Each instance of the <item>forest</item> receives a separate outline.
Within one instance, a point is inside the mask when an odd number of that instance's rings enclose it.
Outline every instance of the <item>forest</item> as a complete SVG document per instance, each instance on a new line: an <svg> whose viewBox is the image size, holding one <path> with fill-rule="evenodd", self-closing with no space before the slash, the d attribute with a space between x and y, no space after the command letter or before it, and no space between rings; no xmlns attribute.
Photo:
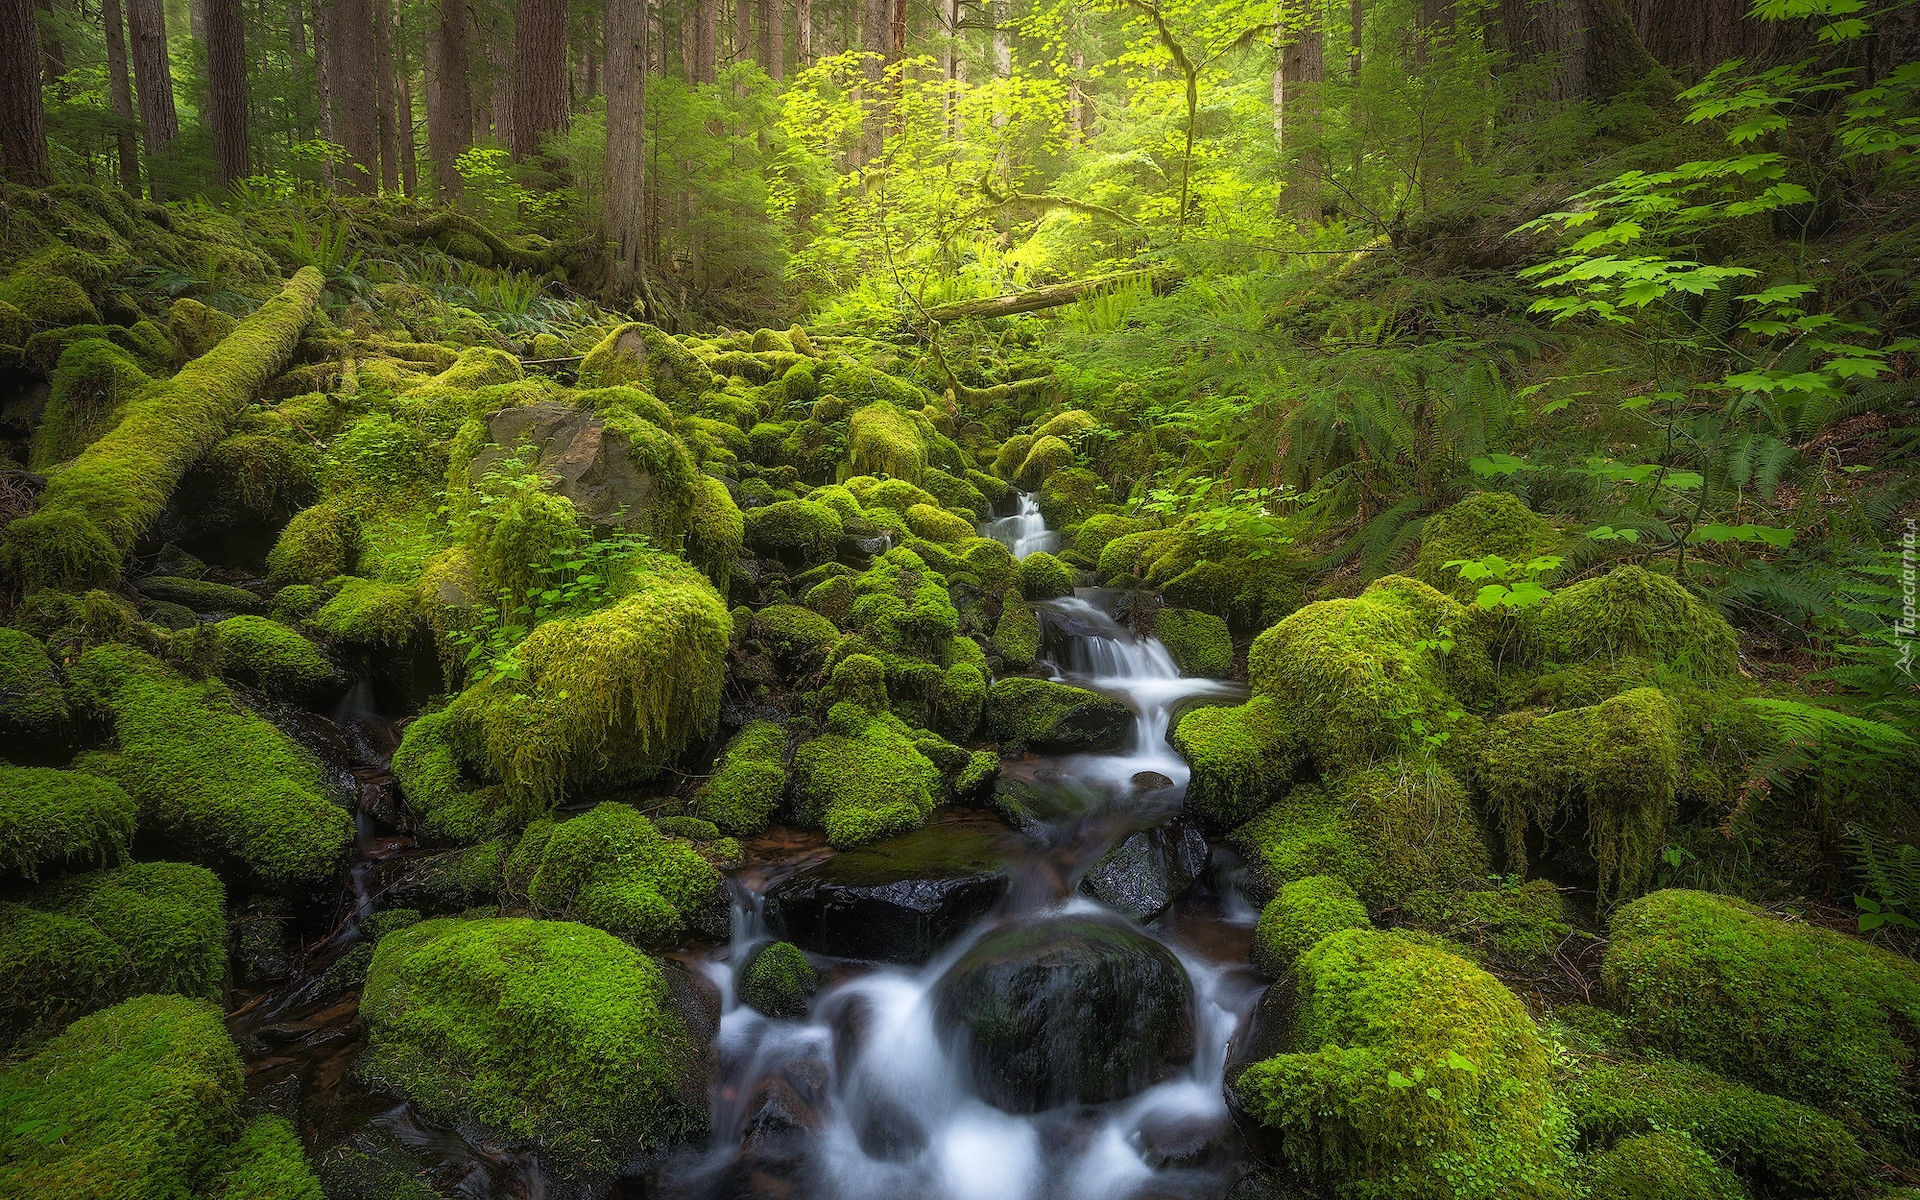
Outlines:
<svg viewBox="0 0 1920 1200"><path fill-rule="evenodd" d="M0 0L0 1197L82 1200L1893 1200L1920 1184L1920 3L1874 0Z"/></svg>

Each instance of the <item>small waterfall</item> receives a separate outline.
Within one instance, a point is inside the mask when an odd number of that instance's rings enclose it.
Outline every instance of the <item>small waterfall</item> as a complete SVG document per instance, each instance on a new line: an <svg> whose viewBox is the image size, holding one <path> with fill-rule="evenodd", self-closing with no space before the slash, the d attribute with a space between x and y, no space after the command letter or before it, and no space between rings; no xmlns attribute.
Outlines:
<svg viewBox="0 0 1920 1200"><path fill-rule="evenodd" d="M1008 546L1016 559L1022 559L1035 552L1052 552L1060 546L1061 534L1048 530L1032 493L1017 493L1018 507L1014 515L985 522L981 529L982 534Z"/></svg>

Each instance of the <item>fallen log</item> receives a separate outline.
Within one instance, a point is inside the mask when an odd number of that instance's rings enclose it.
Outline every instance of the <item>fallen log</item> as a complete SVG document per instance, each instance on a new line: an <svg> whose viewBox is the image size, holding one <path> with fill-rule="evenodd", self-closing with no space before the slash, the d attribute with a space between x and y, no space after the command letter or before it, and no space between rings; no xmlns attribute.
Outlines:
<svg viewBox="0 0 1920 1200"><path fill-rule="evenodd" d="M939 305L925 311L926 319L936 322L950 322L967 318L986 319L1042 310L1073 303L1107 289L1142 281L1150 282L1156 292L1162 292L1177 284L1183 276L1178 272L1167 270L1130 270L996 296Z"/></svg>

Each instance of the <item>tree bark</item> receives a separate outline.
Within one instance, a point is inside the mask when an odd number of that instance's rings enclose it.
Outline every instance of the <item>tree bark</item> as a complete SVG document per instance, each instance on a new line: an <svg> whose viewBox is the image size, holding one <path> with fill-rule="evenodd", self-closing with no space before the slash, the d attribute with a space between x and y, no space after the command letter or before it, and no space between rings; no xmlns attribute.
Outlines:
<svg viewBox="0 0 1920 1200"><path fill-rule="evenodd" d="M1318 134L1319 88L1324 80L1324 34L1317 14L1310 5L1291 10L1289 25L1280 36L1285 39L1273 83L1274 126L1277 145L1284 153L1295 153ZM1288 169L1289 188L1294 194L1292 205L1299 212L1318 212L1318 166L1301 157Z"/></svg>
<svg viewBox="0 0 1920 1200"><path fill-rule="evenodd" d="M797 69L805 69L813 64L812 15L812 7L811 0L795 0L795 63Z"/></svg>
<svg viewBox="0 0 1920 1200"><path fill-rule="evenodd" d="M720 16L720 0L692 0L696 7L694 60L695 78L698 83L713 84L717 77L718 31Z"/></svg>
<svg viewBox="0 0 1920 1200"><path fill-rule="evenodd" d="M290 57L296 61L306 55L305 18L300 0L287 0L287 14Z"/></svg>
<svg viewBox="0 0 1920 1200"><path fill-rule="evenodd" d="M313 0L312 8L313 52L317 107L321 138L331 145L337 145L332 100L334 77L331 50L332 37L329 26L332 8L327 0ZM323 161L322 174L324 187L330 194L337 189L337 180L332 157L330 153Z"/></svg>
<svg viewBox="0 0 1920 1200"><path fill-rule="evenodd" d="M0 170L9 181L38 187L51 181L42 97L42 60L36 10L32 0L0 0Z"/></svg>
<svg viewBox="0 0 1920 1200"><path fill-rule="evenodd" d="M205 0L211 128L218 186L225 190L251 173L248 136L245 40L239 0Z"/></svg>
<svg viewBox="0 0 1920 1200"><path fill-rule="evenodd" d="M401 7L396 3L393 7L391 32L395 62L394 84L398 125L401 182L405 195L418 196L417 155L410 68L404 32Z"/></svg>
<svg viewBox="0 0 1920 1200"><path fill-rule="evenodd" d="M516 90L512 82L514 36L509 19L499 18L491 29L488 39L488 106L491 117L493 139L497 144L511 149L514 139Z"/></svg>
<svg viewBox="0 0 1920 1200"><path fill-rule="evenodd" d="M1605 99L1650 79L1664 87L1665 73L1642 44L1622 0L1499 0L1497 40L1512 65L1522 67L1550 61L1556 69L1542 90L1544 98L1555 100Z"/></svg>
<svg viewBox="0 0 1920 1200"><path fill-rule="evenodd" d="M467 75L467 17L465 0L439 0L437 26L428 46L428 71L425 82L428 113L428 150L441 200L448 203L459 203L463 184L455 163L471 143L473 121Z"/></svg>
<svg viewBox="0 0 1920 1200"><path fill-rule="evenodd" d="M1629 0L1626 10L1647 52L1666 68L1694 80L1721 62L1738 56L1757 66L1803 58L1814 49L1803 23L1748 19L1750 0L1696 0L1682 5L1664 0Z"/></svg>
<svg viewBox="0 0 1920 1200"><path fill-rule="evenodd" d="M59 94L64 98L67 90L64 85L67 68L65 49L59 37L54 0L37 0L38 8L45 17L45 28L41 38L43 58L44 84L49 87L59 86Z"/></svg>
<svg viewBox="0 0 1920 1200"><path fill-rule="evenodd" d="M123 31L123 20L120 0L101 0L106 40L106 54L111 102L118 121L116 132L116 146L119 177L124 190L135 196L140 195L138 152L136 140L137 121L134 115L128 58Z"/></svg>
<svg viewBox="0 0 1920 1200"><path fill-rule="evenodd" d="M135 83L138 95L144 147L148 160L148 184L153 200L164 199L164 187L153 167L155 160L164 157L178 130L163 11L160 0L128 0L128 16L132 42ZM33 106L38 109L37 94Z"/></svg>
<svg viewBox="0 0 1920 1200"><path fill-rule="evenodd" d="M732 36L732 43L728 60L730 64L747 61L751 58L752 52L751 29L750 24L751 0L732 0L733 29Z"/></svg>
<svg viewBox="0 0 1920 1200"><path fill-rule="evenodd" d="M646 171L646 65L650 56L647 0L607 0L605 36L607 103L607 198L604 217L608 239L614 247L607 285L611 297L625 299L642 287L645 270Z"/></svg>
<svg viewBox="0 0 1920 1200"><path fill-rule="evenodd" d="M758 61L769 76L775 80L783 78L783 63L784 39L781 19L784 13L783 0L757 0Z"/></svg>
<svg viewBox="0 0 1920 1200"><path fill-rule="evenodd" d="M544 138L568 128L567 42L568 26L566 0L518 0L514 36L512 149L516 160L539 155Z"/></svg>
<svg viewBox="0 0 1920 1200"><path fill-rule="evenodd" d="M382 186L387 193L399 191L397 118L395 107L391 35L392 13L389 0L373 0L374 64L376 127Z"/></svg>
<svg viewBox="0 0 1920 1200"><path fill-rule="evenodd" d="M323 0L328 12L328 56L330 60L330 89L336 140L345 148L347 164L339 183L350 194L376 195L379 181L379 134L377 116L377 61L372 0Z"/></svg>

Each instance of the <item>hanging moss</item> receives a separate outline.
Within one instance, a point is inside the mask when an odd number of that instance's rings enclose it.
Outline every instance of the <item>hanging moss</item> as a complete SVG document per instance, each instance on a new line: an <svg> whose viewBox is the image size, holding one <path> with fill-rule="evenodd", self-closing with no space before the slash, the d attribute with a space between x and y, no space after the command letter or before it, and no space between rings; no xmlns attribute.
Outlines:
<svg viewBox="0 0 1920 1200"><path fill-rule="evenodd" d="M8 529L4 555L29 588L113 582L136 538L160 515L181 476L224 435L228 424L265 383L283 369L325 283L319 272L306 267L214 350L188 364L172 379L145 389L126 406L122 420L51 481L37 513L17 519Z"/></svg>
<svg viewBox="0 0 1920 1200"><path fill-rule="evenodd" d="M77 1021L35 1055L0 1075L0 1094L6 1095L10 1136L0 1140L0 1194L48 1200L96 1200L100 1197L178 1197L204 1195L219 1166L222 1144L238 1130L244 1089L241 1062L216 1003L174 995L145 995ZM63 1130L59 1137L34 1137L35 1131Z"/></svg>
<svg viewBox="0 0 1920 1200"><path fill-rule="evenodd" d="M210 626L225 664L245 681L269 693L300 699L312 699L334 688L338 680L334 670L310 641L295 630L261 616L236 616Z"/></svg>
<svg viewBox="0 0 1920 1200"><path fill-rule="evenodd" d="M1674 707L1658 689L1638 687L1594 706L1541 714L1512 714L1491 725L1479 748L1476 775L1505 834L1509 869L1523 872L1528 862L1526 840L1529 828L1537 828L1550 845L1585 831L1583 848L1598 870L1597 901L1604 906L1609 896L1628 899L1646 885L1666 837L1680 765L1678 717Z"/></svg>
<svg viewBox="0 0 1920 1200"><path fill-rule="evenodd" d="M359 520L349 508L336 502L327 502L304 509L292 518L269 553L266 563L269 576L276 584L310 583L351 573L356 568L360 550Z"/></svg>
<svg viewBox="0 0 1920 1200"><path fill-rule="evenodd" d="M1074 590L1073 570L1052 555L1042 552L1036 552L1019 561L1018 574L1022 593L1028 601L1037 601L1072 595Z"/></svg>
<svg viewBox="0 0 1920 1200"><path fill-rule="evenodd" d="M729 741L710 780L695 798L695 812L729 834L753 835L763 831L784 797L786 782L786 735L780 726L766 720L748 723Z"/></svg>
<svg viewBox="0 0 1920 1200"><path fill-rule="evenodd" d="M849 460L856 474L884 475L917 484L927 469L927 445L919 430L907 413L886 400L880 400L857 410L850 419L848 438Z"/></svg>
<svg viewBox="0 0 1920 1200"><path fill-rule="evenodd" d="M111 864L123 857L135 827L137 807L123 789L108 780L72 771L10 766L0 762L0 871L38 880L42 868L86 864Z"/></svg>
<svg viewBox="0 0 1920 1200"><path fill-rule="evenodd" d="M521 671L517 679L497 675L461 694L452 706L457 740L464 756L503 782L514 803L551 804L567 786L636 779L651 772L715 725L732 622L722 601L704 577L668 558L659 569L634 576L632 592L611 607L584 617L550 621L533 630L514 652Z"/></svg>
<svg viewBox="0 0 1920 1200"><path fill-rule="evenodd" d="M831 558L843 532L840 514L828 505L806 500L789 500L746 511L744 515L745 543L756 551L774 557L788 557L808 566Z"/></svg>
<svg viewBox="0 0 1920 1200"><path fill-rule="evenodd" d="M1301 956L1331 934L1346 929L1372 929L1366 910L1345 880L1326 876L1313 876L1290 882L1266 905L1255 929L1251 959L1255 970L1269 976L1281 976L1290 971Z"/></svg>
<svg viewBox="0 0 1920 1200"><path fill-rule="evenodd" d="M166 992L213 1000L221 997L226 963L224 893L218 877L201 867L175 863L140 863L74 877L24 894L18 903L0 904L0 1034L9 1042L22 1033L48 1029L136 994Z"/></svg>
<svg viewBox="0 0 1920 1200"><path fill-rule="evenodd" d="M79 699L111 715L118 749L80 757L76 767L117 781L140 805L140 826L173 839L209 862L243 864L268 889L305 889L329 879L352 837L352 823L346 812L328 799L319 766L269 723L241 710L219 683L190 684L139 650L110 644L87 652L71 670Z"/></svg>
<svg viewBox="0 0 1920 1200"><path fill-rule="evenodd" d="M702 393L713 387L713 371L676 339L654 327L643 323L628 323L613 329L587 354L580 365L579 380L583 389L634 384L652 392L677 412L690 412L697 408Z"/></svg>
<svg viewBox="0 0 1920 1200"><path fill-rule="evenodd" d="M37 638L22 630L0 627L0 733L25 738L51 738L68 719L69 712L60 676L45 648Z"/></svg>
<svg viewBox="0 0 1920 1200"><path fill-rule="evenodd" d="M51 376L51 389L43 417L35 432L28 461L33 470L44 471L76 456L117 422L127 402L153 381L130 354L103 337L78 340L67 346Z"/></svg>
<svg viewBox="0 0 1920 1200"><path fill-rule="evenodd" d="M1673 580L1632 565L1621 565L1606 575L1559 590L1540 606L1535 627L1546 662L1567 665L1635 657L1653 660L1683 674L1705 680L1730 678L1738 674L1737 645L1733 629L1708 605Z"/></svg>
<svg viewBox="0 0 1920 1200"><path fill-rule="evenodd" d="M1010 481L1021 490L1031 492L1041 489L1051 475L1072 465L1075 457L1072 447L1059 437L1043 436L1035 438L1024 460Z"/></svg>
<svg viewBox="0 0 1920 1200"><path fill-rule="evenodd" d="M1040 657L1041 633L1038 617L1033 608L1015 590L1003 592L1001 612L992 634L993 646L1009 669L1020 670L1030 666Z"/></svg>
<svg viewBox="0 0 1920 1200"><path fill-rule="evenodd" d="M1355 1198L1555 1197L1565 1195L1571 1123L1551 1084L1549 1056L1524 1005L1496 979L1458 957L1390 933L1351 929L1330 934L1299 959L1289 1051L1248 1068L1232 1085L1245 1108L1279 1136L1284 1160L1309 1180Z"/></svg>
<svg viewBox="0 0 1920 1200"><path fill-rule="evenodd" d="M700 1050L670 1001L667 979L655 961L603 931L571 922L490 918L428 920L380 939L359 1006L369 1039L358 1069L369 1081L405 1095L428 1119L447 1125L472 1122L500 1141L531 1144L559 1178L606 1177L642 1149L655 1150L705 1129L705 1085Z"/></svg>
<svg viewBox="0 0 1920 1200"><path fill-rule="evenodd" d="M1169 740L1193 770L1186 794L1187 809L1215 828L1230 828L1247 820L1285 793L1303 756L1298 734L1279 705L1268 697L1255 697L1244 705L1232 707L1212 706L1193 709L1180 720Z"/></svg>
<svg viewBox="0 0 1920 1200"><path fill-rule="evenodd" d="M1619 909L1613 916L1602 978L1636 1038L1744 1082L1890 1130L1908 1128L1915 1119L1913 1031L1920 1020L1920 965L1830 929L1781 920L1741 900L1692 891L1670 890L1650 894Z"/></svg>
<svg viewBox="0 0 1920 1200"><path fill-rule="evenodd" d="M802 1018L807 1014L808 1002L818 985L818 975L799 948L787 942L775 942L759 950L746 965L738 985L742 1001L766 1016L778 1018Z"/></svg>
<svg viewBox="0 0 1920 1200"><path fill-rule="evenodd" d="M580 921L651 946L671 946L679 939L699 909L720 901L721 876L705 859L685 844L662 836L647 818L628 805L605 801L583 815L556 824L531 858L527 894L536 914Z"/></svg>
<svg viewBox="0 0 1920 1200"><path fill-rule="evenodd" d="M1471 602L1483 581L1464 580L1456 569L1446 568L1447 561L1476 560L1495 554L1513 563L1525 563L1552 550L1557 540L1544 521L1515 496L1500 492L1481 492L1472 494L1426 520L1422 529L1419 556L1413 573L1416 578L1465 602Z"/></svg>
<svg viewBox="0 0 1920 1200"><path fill-rule="evenodd" d="M1154 634L1165 646L1170 656L1183 675L1196 677L1225 678L1232 673L1233 647L1227 623L1217 616L1180 608L1163 608L1154 615Z"/></svg>

